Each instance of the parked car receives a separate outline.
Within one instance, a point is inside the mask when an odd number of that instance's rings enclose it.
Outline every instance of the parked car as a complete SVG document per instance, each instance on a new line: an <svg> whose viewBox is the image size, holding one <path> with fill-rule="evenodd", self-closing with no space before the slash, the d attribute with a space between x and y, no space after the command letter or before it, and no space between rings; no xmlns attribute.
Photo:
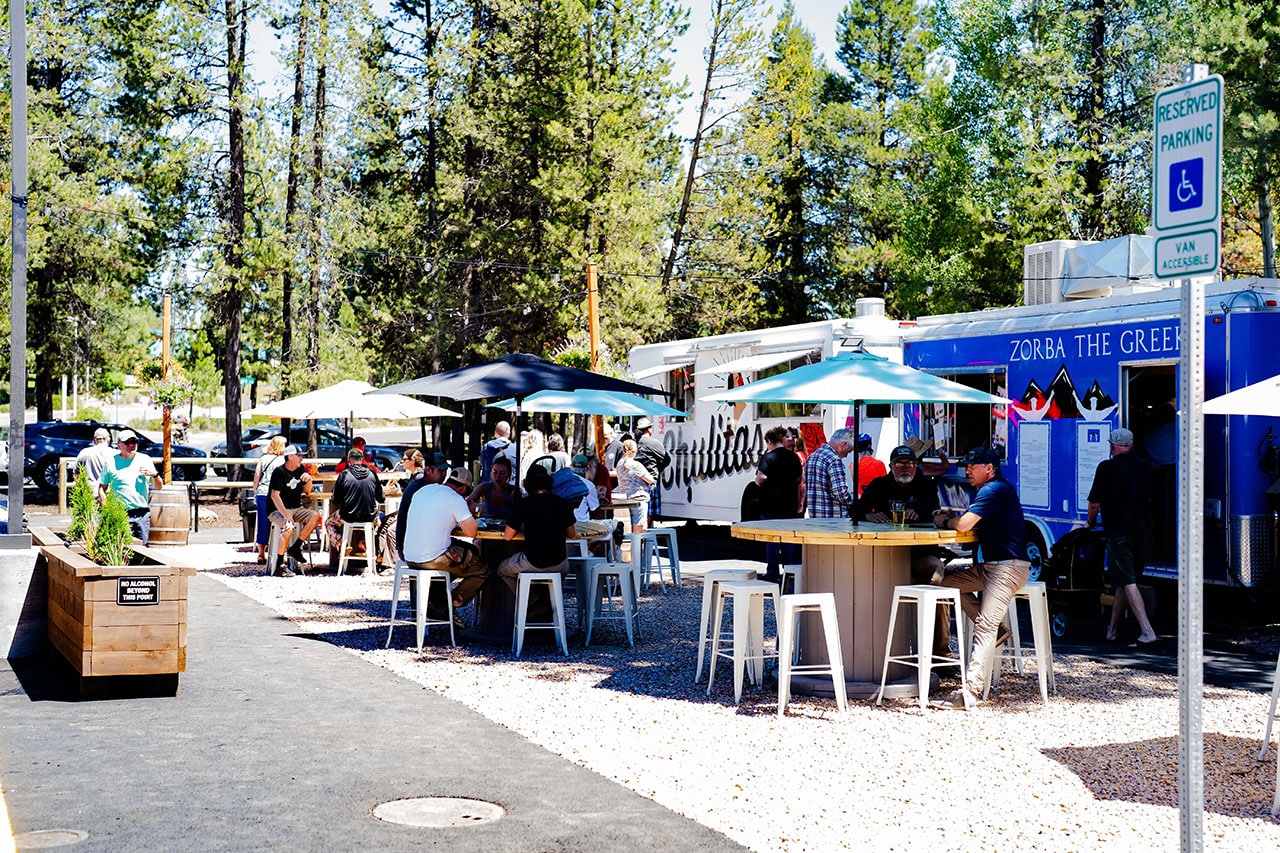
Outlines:
<svg viewBox="0 0 1280 853"><path fill-rule="evenodd" d="M24 475L32 478L37 488L43 491L56 491L59 483L58 463L59 457L75 457L84 448L92 445L94 432L99 428L106 428L111 434L111 444L115 445L120 431L130 429L138 435L138 450L158 461L163 457L163 445L127 425L90 421L48 421L26 424L24 438ZM207 475L206 466L173 465L173 480L202 480ZM172 458L204 458L208 454L197 448L180 444L171 444Z"/></svg>
<svg viewBox="0 0 1280 853"><path fill-rule="evenodd" d="M317 429L318 455L323 458L342 459L348 448L347 438L341 431L327 427L321 427ZM248 427L242 431L242 444L244 457L255 458L261 455L271 438L280 433L276 427ZM367 450L373 453L375 461L381 471L392 471L400 461L402 453L395 448L387 446L367 445ZM305 449L307 443L307 425L303 422L292 425L289 436L289 442ZM210 456L226 456L226 440L213 445ZM225 474L225 467L215 466L215 473Z"/></svg>

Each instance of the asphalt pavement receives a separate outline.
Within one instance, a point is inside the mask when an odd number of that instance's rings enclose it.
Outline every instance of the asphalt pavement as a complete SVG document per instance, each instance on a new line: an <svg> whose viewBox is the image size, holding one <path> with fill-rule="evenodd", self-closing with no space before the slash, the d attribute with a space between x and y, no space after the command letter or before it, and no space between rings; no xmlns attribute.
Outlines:
<svg viewBox="0 0 1280 853"><path fill-rule="evenodd" d="M463 706L309 635L297 633L292 623L210 578L191 579L188 672L181 676L177 695L151 695L159 684L133 684L90 702L76 698L77 675L56 655L0 663L0 779L19 850L40 840L42 831L64 829L87 833L77 850L418 850L424 847L502 851L579 850L726 850L742 848L720 835L578 765L552 754ZM469 798L502 806L502 818L461 827L427 828L384 822L371 813L379 803L418 797Z"/></svg>

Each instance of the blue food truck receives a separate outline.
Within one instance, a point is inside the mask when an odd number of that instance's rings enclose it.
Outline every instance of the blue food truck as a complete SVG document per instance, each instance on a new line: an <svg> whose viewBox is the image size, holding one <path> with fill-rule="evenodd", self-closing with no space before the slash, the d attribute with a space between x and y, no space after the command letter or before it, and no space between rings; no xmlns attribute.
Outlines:
<svg viewBox="0 0 1280 853"><path fill-rule="evenodd" d="M1108 456L1110 430L1124 426L1135 434L1135 451L1151 458L1154 483L1147 576L1177 577L1177 431L1175 413L1179 411L1180 289L1165 287L1143 292L922 318L903 329L903 362L910 366L1009 398L1011 405L998 407L932 405L906 408L902 415L903 434L933 441L953 458L972 447L991 446L1004 454L1003 474L1017 487L1026 515L1034 576L1042 570L1055 542L1086 520L1089 491L1097 463ZM1206 416L1204 455L1205 582L1249 588L1269 585L1276 580L1280 479L1280 417ZM1204 395L1208 399L1280 373L1280 281L1244 279L1207 284ZM1063 578L1043 577L1052 586Z"/></svg>

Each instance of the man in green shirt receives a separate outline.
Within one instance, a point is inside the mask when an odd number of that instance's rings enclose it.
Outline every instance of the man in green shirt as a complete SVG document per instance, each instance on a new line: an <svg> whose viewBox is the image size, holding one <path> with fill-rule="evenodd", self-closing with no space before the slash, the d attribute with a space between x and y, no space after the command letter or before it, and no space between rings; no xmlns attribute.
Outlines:
<svg viewBox="0 0 1280 853"><path fill-rule="evenodd" d="M137 453L138 437L130 430L121 430L117 440L118 452L107 459L102 471L98 492L98 501L104 504L109 491L115 492L126 508L134 535L145 544L149 536L150 523L149 494L150 486L160 489L163 483L151 458L147 454Z"/></svg>

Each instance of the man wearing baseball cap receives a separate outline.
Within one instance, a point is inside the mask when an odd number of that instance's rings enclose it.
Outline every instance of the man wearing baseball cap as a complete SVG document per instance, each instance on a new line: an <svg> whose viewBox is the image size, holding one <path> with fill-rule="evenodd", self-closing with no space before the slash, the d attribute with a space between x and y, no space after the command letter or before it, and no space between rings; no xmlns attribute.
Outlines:
<svg viewBox="0 0 1280 853"><path fill-rule="evenodd" d="M867 483L855 506L854 518L874 523L890 523L891 504L900 503L905 507L906 522L931 521L939 507L937 480L919 470L918 461L911 446L899 445L890 454L890 472ZM936 546L918 545L910 548L912 583L923 584L940 581L944 575L944 565ZM940 603L936 614L933 650L939 657L950 657L950 607Z"/></svg>
<svg viewBox="0 0 1280 853"><path fill-rule="evenodd" d="M968 481L978 491L966 512L957 519L940 510L933 516L937 527L964 532L976 529L980 548L973 567L952 572L942 579L940 585L960 589L962 607L974 624L972 657L965 683L949 697L934 703L941 707L969 709L977 704L984 690L988 674L1008 633L1001 630L1012 598L1028 581L1030 564L1026 558L1025 522L1019 498L1014 487L1000 476L1000 454L993 449L977 448L969 452L963 463Z"/></svg>
<svg viewBox="0 0 1280 853"><path fill-rule="evenodd" d="M1129 429L1119 428L1110 431L1110 457L1098 464L1088 499L1088 527L1096 527L1100 511L1106 537L1107 579L1115 589L1113 608L1106 637L1110 642L1118 639L1118 629L1126 609L1132 610L1140 629L1140 635L1130 648L1138 648L1155 644L1158 638L1147 616L1138 583L1143 567L1142 543L1146 532L1146 521L1149 507L1151 470L1146 461L1133 453L1133 434Z"/></svg>
<svg viewBox="0 0 1280 853"><path fill-rule="evenodd" d="M163 483L151 458L146 454L137 452L138 438L133 431L126 429L117 434L118 452L108 458L101 472L101 478L98 485L98 499L100 503L105 503L108 492L116 492L127 510L131 528L136 538L145 544L149 538L150 522L149 495L150 487L161 488Z"/></svg>
<svg viewBox="0 0 1280 853"><path fill-rule="evenodd" d="M96 490L101 479L102 472L108 461L115 453L110 444L110 433L106 428L100 427L94 430L93 439L93 444L81 450L77 456L76 461L77 469L83 469L91 486Z"/></svg>
<svg viewBox="0 0 1280 853"><path fill-rule="evenodd" d="M301 505L304 495L310 496L312 485L312 477L303 467L301 451L296 445L288 445L283 451L285 462L274 469L271 475L269 493L269 504L274 508L269 517L272 525L282 527L282 533L279 539L279 557L283 558L277 564L277 573L283 577L293 577L304 557L300 544L308 538L322 520L320 512Z"/></svg>

